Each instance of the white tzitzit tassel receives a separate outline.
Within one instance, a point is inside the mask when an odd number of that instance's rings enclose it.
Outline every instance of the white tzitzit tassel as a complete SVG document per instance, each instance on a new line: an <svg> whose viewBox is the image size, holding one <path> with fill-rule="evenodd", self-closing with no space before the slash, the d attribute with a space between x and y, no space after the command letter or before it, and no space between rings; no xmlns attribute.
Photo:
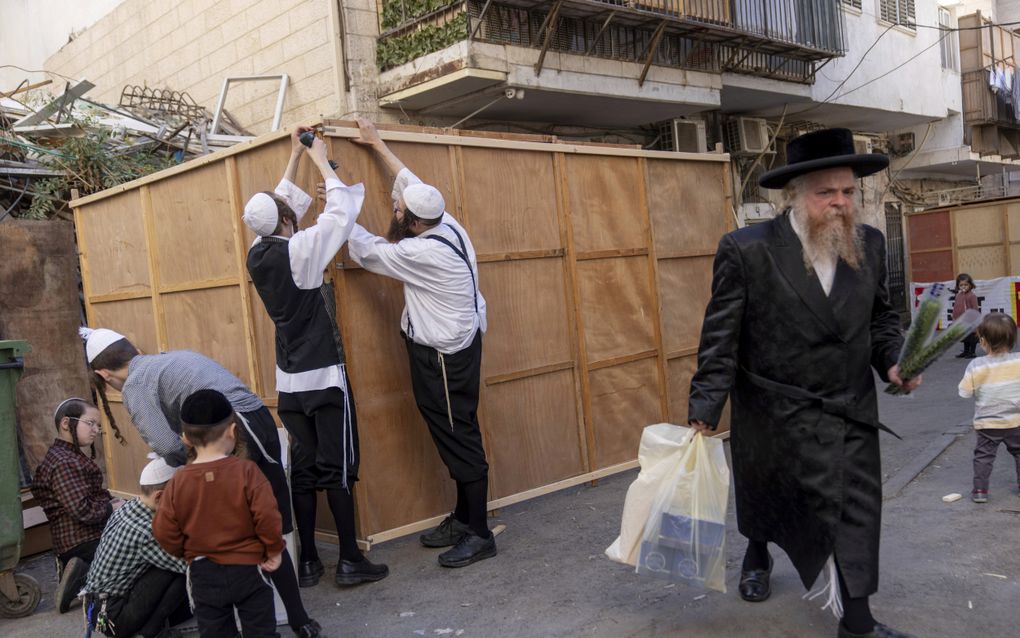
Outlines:
<svg viewBox="0 0 1020 638"><path fill-rule="evenodd" d="M823 610L829 609L837 619L842 619L843 615L843 607L834 556L830 556L827 561L825 567L828 572L828 577L823 579L824 584L820 587L803 595L801 599L813 600L823 595L827 595L826 603L820 608Z"/></svg>

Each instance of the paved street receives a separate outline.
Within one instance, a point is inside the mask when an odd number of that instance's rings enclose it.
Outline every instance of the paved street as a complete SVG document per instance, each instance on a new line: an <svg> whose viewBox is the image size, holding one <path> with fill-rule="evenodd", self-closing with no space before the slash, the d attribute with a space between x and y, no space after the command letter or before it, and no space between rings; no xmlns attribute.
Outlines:
<svg viewBox="0 0 1020 638"><path fill-rule="evenodd" d="M705 592L639 577L629 568L609 562L602 554L617 534L625 492L636 471L600 481L599 486L575 488L501 510L494 523L505 523L508 529L499 539L499 556L462 570L446 570L435 565L436 551L421 548L413 537L380 545L372 551L372 559L389 563L392 574L384 582L341 591L326 581L303 593L311 612L334 637L497 636L532 637L586 636L612 638L665 636L724 637L835 637L835 620L815 602L801 600L804 590L787 558L777 552L772 599L757 605L741 602L735 591L743 545L731 513L728 540L728 593ZM966 361L949 357L927 373L924 386L914 398L882 398L882 420L905 437L902 441L883 435L883 458L887 492L884 514L882 581L872 609L879 620L926 638L1017 635L1020 553L1016 551L1020 504L1011 459L1000 450L988 505L969 502L973 432L957 427L968 423L973 405L956 397L956 387ZM53 609L52 559L44 556L21 567L41 580L46 596L35 616L17 621L0 621L0 634L11 638L79 635L80 612L59 617ZM965 499L946 505L940 498L950 492L964 493ZM322 545L323 560L336 560L332 546ZM923 463L948 443L948 447L929 464ZM894 486L903 486L897 496L887 493Z"/></svg>

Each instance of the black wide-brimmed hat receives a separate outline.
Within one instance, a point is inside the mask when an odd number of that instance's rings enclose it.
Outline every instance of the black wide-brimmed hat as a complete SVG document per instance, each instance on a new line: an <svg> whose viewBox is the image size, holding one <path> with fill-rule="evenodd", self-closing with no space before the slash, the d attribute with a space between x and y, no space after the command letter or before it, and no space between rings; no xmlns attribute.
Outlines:
<svg viewBox="0 0 1020 638"><path fill-rule="evenodd" d="M889 160L886 155L875 153L860 154L855 152L852 131L844 128L831 128L804 134L790 141L787 145L787 165L767 172L759 179L759 185L764 188L773 189L783 188L791 179L804 174L824 169L847 166L851 168L857 177L862 177L876 173L889 165Z"/></svg>

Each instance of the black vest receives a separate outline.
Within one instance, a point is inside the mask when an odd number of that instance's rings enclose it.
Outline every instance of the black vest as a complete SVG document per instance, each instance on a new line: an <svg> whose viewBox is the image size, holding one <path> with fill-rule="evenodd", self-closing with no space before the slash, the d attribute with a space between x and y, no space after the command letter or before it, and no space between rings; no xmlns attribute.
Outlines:
<svg viewBox="0 0 1020 638"><path fill-rule="evenodd" d="M289 241L276 237L263 237L261 242L252 247L247 258L247 269L270 317L276 326L276 360L279 368L288 373L299 373L344 363L343 349L335 319L335 300L331 285L325 283L318 288L305 290L298 288L293 279L289 257Z"/></svg>

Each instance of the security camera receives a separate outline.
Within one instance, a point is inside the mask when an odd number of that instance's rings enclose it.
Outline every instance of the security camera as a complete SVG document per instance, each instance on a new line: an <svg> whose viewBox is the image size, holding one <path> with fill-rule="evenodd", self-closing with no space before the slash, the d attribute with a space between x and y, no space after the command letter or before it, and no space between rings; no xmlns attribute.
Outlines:
<svg viewBox="0 0 1020 638"><path fill-rule="evenodd" d="M506 88L504 92L505 97L508 99L514 99L517 93L516 89L512 88Z"/></svg>

